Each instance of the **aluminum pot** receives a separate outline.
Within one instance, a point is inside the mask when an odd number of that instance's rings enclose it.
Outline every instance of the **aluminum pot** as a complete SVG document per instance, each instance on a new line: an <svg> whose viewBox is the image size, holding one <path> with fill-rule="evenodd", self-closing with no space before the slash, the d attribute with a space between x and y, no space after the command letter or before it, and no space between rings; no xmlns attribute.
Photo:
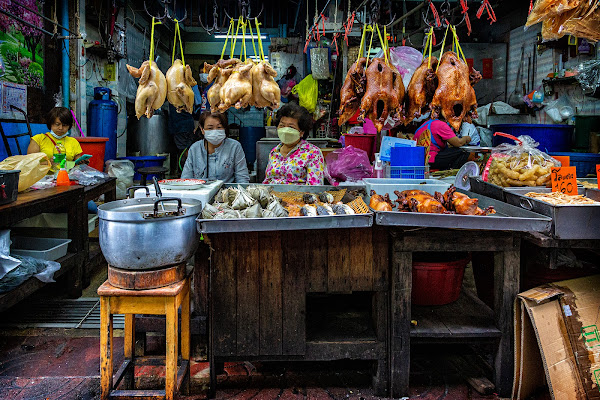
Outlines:
<svg viewBox="0 0 600 400"><path fill-rule="evenodd" d="M102 252L110 266L128 270L142 270L155 269L184 262L194 254L199 242L196 226L196 218L202 209L201 201L194 199L185 199L170 197L147 197L114 201L98 206L99 226L99 241Z"/></svg>

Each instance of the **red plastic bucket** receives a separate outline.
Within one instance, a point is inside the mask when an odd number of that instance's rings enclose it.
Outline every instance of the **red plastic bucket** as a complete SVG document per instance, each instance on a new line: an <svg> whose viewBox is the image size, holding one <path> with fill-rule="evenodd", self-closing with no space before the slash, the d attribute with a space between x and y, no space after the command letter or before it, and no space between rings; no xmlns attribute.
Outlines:
<svg viewBox="0 0 600 400"><path fill-rule="evenodd" d="M471 258L467 257L454 261L433 262L413 261L412 276L412 301L414 305L441 305L448 304L457 300L460 294L465 268Z"/></svg>
<svg viewBox="0 0 600 400"><path fill-rule="evenodd" d="M106 142L110 139L103 137L76 137L82 148L84 154L89 154L93 156L89 161L89 166L103 172L104 166L104 157Z"/></svg>
<svg viewBox="0 0 600 400"><path fill-rule="evenodd" d="M373 151L376 135L364 134L348 134L344 135L345 146L352 146L366 151L368 155L371 162L374 161L374 153Z"/></svg>

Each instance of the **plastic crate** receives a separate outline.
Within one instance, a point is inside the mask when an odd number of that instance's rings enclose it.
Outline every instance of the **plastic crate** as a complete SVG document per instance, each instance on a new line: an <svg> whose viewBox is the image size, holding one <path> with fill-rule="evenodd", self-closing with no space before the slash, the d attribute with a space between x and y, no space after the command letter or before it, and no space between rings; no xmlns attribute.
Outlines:
<svg viewBox="0 0 600 400"><path fill-rule="evenodd" d="M566 152L553 152L548 154L552 156L570 156L570 165L576 167L577 177L585 177L589 174L595 175L596 169L596 165L600 163L600 154L588 153Z"/></svg>
<svg viewBox="0 0 600 400"><path fill-rule="evenodd" d="M23 256L27 256L48 261L56 261L67 254L68 246L72 239L43 238L35 237L25 237L15 236L12 237L11 254Z"/></svg>
<svg viewBox="0 0 600 400"><path fill-rule="evenodd" d="M399 178L406 179L423 179L429 177L429 166L389 166L389 178L393 178L395 179Z"/></svg>
<svg viewBox="0 0 600 400"><path fill-rule="evenodd" d="M575 127L568 125L525 124L498 124L489 126L493 132L502 132L510 134L516 137L523 135L527 135L531 137L539 143L538 149L544 152L555 152L566 151L571 148L571 140ZM493 136L493 146L497 146L502 143L515 144L514 140L500 136Z"/></svg>

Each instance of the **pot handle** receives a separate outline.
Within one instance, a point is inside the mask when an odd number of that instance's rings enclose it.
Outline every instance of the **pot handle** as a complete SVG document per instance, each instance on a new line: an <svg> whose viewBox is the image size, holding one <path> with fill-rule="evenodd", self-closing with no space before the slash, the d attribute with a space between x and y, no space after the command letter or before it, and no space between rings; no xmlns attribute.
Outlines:
<svg viewBox="0 0 600 400"><path fill-rule="evenodd" d="M178 203L177 213L179 214L181 212L182 208L182 202L181 198L158 198L154 203L154 214L157 215L158 211L158 204L163 202L170 201L177 201Z"/></svg>
<svg viewBox="0 0 600 400"><path fill-rule="evenodd" d="M127 195L127 199L131 198L130 197L130 191L133 189L137 190L138 189L145 189L146 193L146 197L150 197L150 192L148 187L147 186L135 185L137 186L132 186L127 188L126 191Z"/></svg>

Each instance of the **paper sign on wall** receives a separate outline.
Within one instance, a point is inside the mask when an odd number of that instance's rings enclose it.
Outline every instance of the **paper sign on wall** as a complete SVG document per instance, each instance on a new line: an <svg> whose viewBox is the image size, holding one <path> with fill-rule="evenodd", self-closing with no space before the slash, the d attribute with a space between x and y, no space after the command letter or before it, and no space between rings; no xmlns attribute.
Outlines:
<svg viewBox="0 0 600 400"><path fill-rule="evenodd" d="M6 113L14 111L9 106L12 105L26 111L27 109L27 86L10 82L2 81L2 87L1 85L2 95L2 112Z"/></svg>
<svg viewBox="0 0 600 400"><path fill-rule="evenodd" d="M482 61L482 69L481 73L483 79L493 79L493 58L483 58Z"/></svg>
<svg viewBox="0 0 600 400"><path fill-rule="evenodd" d="M561 163L561 167L566 167L570 166L570 156L551 156L555 159Z"/></svg>
<svg viewBox="0 0 600 400"><path fill-rule="evenodd" d="M561 192L565 194L572 195L578 195L576 173L576 167L561 167L557 168L553 167L551 170L551 176L552 192Z"/></svg>

